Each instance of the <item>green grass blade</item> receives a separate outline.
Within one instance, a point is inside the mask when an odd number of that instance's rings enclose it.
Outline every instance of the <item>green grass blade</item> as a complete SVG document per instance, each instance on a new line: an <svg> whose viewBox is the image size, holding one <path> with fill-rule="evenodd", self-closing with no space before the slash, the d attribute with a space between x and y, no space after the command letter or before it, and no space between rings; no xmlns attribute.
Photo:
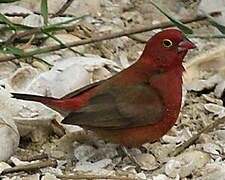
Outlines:
<svg viewBox="0 0 225 180"><path fill-rule="evenodd" d="M46 64L49 68L50 70L53 66L53 65L38 57L34 56L32 56L33 58L42 63Z"/></svg>
<svg viewBox="0 0 225 180"><path fill-rule="evenodd" d="M44 20L45 27L48 23L48 7L47 0L42 0L41 3L41 14Z"/></svg>
<svg viewBox="0 0 225 180"><path fill-rule="evenodd" d="M0 22L2 22L8 25L8 26L14 30L16 30L16 26L14 26L14 24L7 18L2 14L0 12Z"/></svg>
<svg viewBox="0 0 225 180"><path fill-rule="evenodd" d="M9 52L10 50L11 54L22 56L24 56L25 52L22 50L15 47L11 45L5 45L5 46L8 50Z"/></svg>
<svg viewBox="0 0 225 180"><path fill-rule="evenodd" d="M56 41L62 46L66 47L67 48L76 54L79 54L81 56L85 56L85 55L77 51L76 51L69 46L65 44L56 37L46 32L42 32L45 34Z"/></svg>
<svg viewBox="0 0 225 180"><path fill-rule="evenodd" d="M216 21L208 14L202 10L200 10L208 19L211 24L212 25L218 29L222 34L225 34L225 26L224 26L220 24Z"/></svg>
<svg viewBox="0 0 225 180"><path fill-rule="evenodd" d="M12 54L10 51L0 50L0 54Z"/></svg>
<svg viewBox="0 0 225 180"><path fill-rule="evenodd" d="M178 20L177 20L168 14L158 6L154 3L152 2L150 2L156 9L160 11L160 13L161 13L167 17L171 22L173 22L176 27L177 27L186 34L193 34L193 33L192 29L191 29L183 24L183 23Z"/></svg>
<svg viewBox="0 0 225 180"><path fill-rule="evenodd" d="M12 22L2 14L0 12L0 24L1 22L8 25L9 27L9 29L6 28L7 29L2 28L0 29L9 30L11 29L12 30L28 30L33 28L25 25L17 24L16 24Z"/></svg>
<svg viewBox="0 0 225 180"><path fill-rule="evenodd" d="M71 19L66 21L54 24L50 25L49 25L46 27L42 29L53 28L54 28L59 26L73 22L84 18L88 16L89 15L84 15L79 17L73 18Z"/></svg>
<svg viewBox="0 0 225 180"><path fill-rule="evenodd" d="M19 0L0 0L0 3L10 3L18 1L21 1Z"/></svg>

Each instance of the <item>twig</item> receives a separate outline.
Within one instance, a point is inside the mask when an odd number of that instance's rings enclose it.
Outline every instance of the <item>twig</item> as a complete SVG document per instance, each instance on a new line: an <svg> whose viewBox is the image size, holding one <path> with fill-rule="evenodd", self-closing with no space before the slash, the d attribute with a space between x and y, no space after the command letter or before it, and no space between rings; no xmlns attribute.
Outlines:
<svg viewBox="0 0 225 180"><path fill-rule="evenodd" d="M23 38L23 37L39 33L41 32L41 29L39 28L35 28L37 29L33 29L22 32L17 34L13 34L5 43L11 43L15 41L16 40Z"/></svg>
<svg viewBox="0 0 225 180"><path fill-rule="evenodd" d="M149 31L156 29L163 28L167 28L175 25L172 22L168 21L169 22L164 22L156 25L152 25L141 27L134 28L114 33L110 33L97 37L95 37L78 41L67 43L65 44L68 46L73 47L101 41L106 40L117 38L124 36L133 35L131 34L141 33ZM28 57L34 55L43 53L47 53L51 51L55 51L57 50L64 49L65 47L61 45L53 45L55 46L46 47L42 47L36 50L31 51L25 56L20 56L20 57L13 55L4 55L0 56L0 62L9 61L14 59ZM202 20L204 20L207 18L204 16L197 16L193 18L183 19L180 20L180 21L186 24L186 23L190 23Z"/></svg>
<svg viewBox="0 0 225 180"><path fill-rule="evenodd" d="M51 16L52 17L54 17L62 15L72 3L74 1L72 0L67 0L66 4L65 2L64 4L56 13Z"/></svg>
<svg viewBox="0 0 225 180"><path fill-rule="evenodd" d="M216 127L220 124L225 122L225 117L220 119L219 119L205 127L204 129L197 134L192 136L191 138L179 146L171 153L170 152L170 156L175 156L179 154L183 151L188 147L194 143L200 136L202 134L207 132L212 129Z"/></svg>
<svg viewBox="0 0 225 180"><path fill-rule="evenodd" d="M107 179L122 180L140 180L142 179L133 178L118 176L112 176L96 175L54 175L58 178L63 179L85 179L89 180L96 179Z"/></svg>
<svg viewBox="0 0 225 180"><path fill-rule="evenodd" d="M225 157L225 155L212 153L207 151L202 150L198 150L198 151L202 151L201 152L209 154L211 156L218 156L224 159Z"/></svg>
<svg viewBox="0 0 225 180"><path fill-rule="evenodd" d="M40 154L27 157L27 156L18 157L19 160L24 161L31 161L38 160L47 159L48 157L48 155L44 153L42 154Z"/></svg>
<svg viewBox="0 0 225 180"><path fill-rule="evenodd" d="M42 168L49 167L55 167L57 166L57 162L55 161L50 160L48 161L40 162L36 163L32 163L27 165L21 165L14 167L3 170L4 171L0 174L2 175L10 173L18 172L23 171L30 171Z"/></svg>
<svg viewBox="0 0 225 180"><path fill-rule="evenodd" d="M141 43L147 43L147 40L143 38L139 37L135 35L128 35L129 38Z"/></svg>
<svg viewBox="0 0 225 180"><path fill-rule="evenodd" d="M135 164L138 170L141 170L142 169L142 165L141 165L139 161L138 163L138 161L135 157L130 154L125 146L121 145L121 148L122 150L131 161L131 162Z"/></svg>

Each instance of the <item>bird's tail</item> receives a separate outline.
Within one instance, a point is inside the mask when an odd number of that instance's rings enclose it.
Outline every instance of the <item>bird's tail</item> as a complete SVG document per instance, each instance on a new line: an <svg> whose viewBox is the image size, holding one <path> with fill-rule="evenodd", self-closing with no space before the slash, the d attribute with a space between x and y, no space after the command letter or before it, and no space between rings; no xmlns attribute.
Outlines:
<svg viewBox="0 0 225 180"><path fill-rule="evenodd" d="M37 95L24 94L16 93L10 93L12 94L12 98L20 99L22 100L33 101L40 102L44 104L46 104L50 101L58 100L56 98L48 97L41 96Z"/></svg>
<svg viewBox="0 0 225 180"><path fill-rule="evenodd" d="M65 107L63 106L65 106L63 102L59 99L50 97L46 97L37 95L24 94L16 93L10 93L12 94L12 98L21 99L21 100L34 101L39 102L45 105L58 112L63 116L65 116L71 111Z"/></svg>

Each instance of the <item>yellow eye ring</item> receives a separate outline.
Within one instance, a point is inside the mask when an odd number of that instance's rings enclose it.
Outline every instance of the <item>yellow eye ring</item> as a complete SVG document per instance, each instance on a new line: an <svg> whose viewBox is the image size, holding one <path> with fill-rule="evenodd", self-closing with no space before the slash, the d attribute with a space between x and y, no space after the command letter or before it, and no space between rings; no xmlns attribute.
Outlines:
<svg viewBox="0 0 225 180"><path fill-rule="evenodd" d="M162 45L167 48L171 47L173 45L172 41L168 39L164 39L162 42Z"/></svg>

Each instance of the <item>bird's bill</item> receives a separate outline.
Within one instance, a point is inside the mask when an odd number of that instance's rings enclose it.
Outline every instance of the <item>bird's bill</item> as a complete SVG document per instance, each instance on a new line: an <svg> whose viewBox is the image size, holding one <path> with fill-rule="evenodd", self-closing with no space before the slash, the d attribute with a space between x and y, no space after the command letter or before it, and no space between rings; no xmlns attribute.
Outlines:
<svg viewBox="0 0 225 180"><path fill-rule="evenodd" d="M187 51L187 50L196 48L196 45L189 40L189 39L185 37L186 38L181 39L183 40L178 44L178 52L180 52Z"/></svg>

